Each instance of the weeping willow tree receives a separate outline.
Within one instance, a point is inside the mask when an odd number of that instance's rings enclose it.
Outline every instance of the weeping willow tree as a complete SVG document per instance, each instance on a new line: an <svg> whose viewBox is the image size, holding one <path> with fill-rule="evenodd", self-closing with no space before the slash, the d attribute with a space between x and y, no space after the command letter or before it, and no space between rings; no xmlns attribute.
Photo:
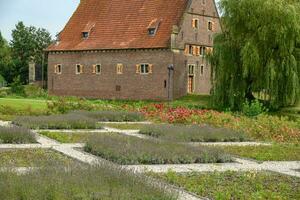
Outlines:
<svg viewBox="0 0 300 200"><path fill-rule="evenodd" d="M299 0L221 0L220 5L222 16L223 33L216 36L214 40L214 52L210 56L213 69L212 80L213 78L212 101L213 105L218 108L230 108L236 110L241 109L242 104L247 100L252 100L256 98L263 100L268 104L270 108L276 109L281 107L295 104L299 100L300 84L300 14Z"/></svg>

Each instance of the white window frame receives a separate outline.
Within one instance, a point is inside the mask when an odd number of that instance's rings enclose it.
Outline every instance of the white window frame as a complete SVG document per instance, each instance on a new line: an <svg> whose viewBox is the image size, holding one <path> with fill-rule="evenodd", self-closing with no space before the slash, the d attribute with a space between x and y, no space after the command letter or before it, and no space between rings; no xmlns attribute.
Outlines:
<svg viewBox="0 0 300 200"><path fill-rule="evenodd" d="M100 64L95 64L95 74L100 75L102 72L102 65ZM99 67L99 72L98 69L98 65Z"/></svg>
<svg viewBox="0 0 300 200"><path fill-rule="evenodd" d="M123 70L124 66L122 63L118 63L117 66L117 74L119 75L123 74Z"/></svg>
<svg viewBox="0 0 300 200"><path fill-rule="evenodd" d="M150 71L150 64L148 63L141 63L140 66L140 74L144 75L148 75ZM143 72L143 66L144 66L146 70L146 64L148 67L148 72Z"/></svg>
<svg viewBox="0 0 300 200"><path fill-rule="evenodd" d="M196 65L194 64L188 64L188 75L191 76L195 76L195 69ZM192 67L193 71L192 69L193 73L190 73L190 67Z"/></svg>
<svg viewBox="0 0 300 200"><path fill-rule="evenodd" d="M79 75L83 73L82 71L81 73L81 66L83 65L79 64L76 64L75 67L75 71L76 75ZM79 66L80 66L79 70L80 69L78 73L78 65Z"/></svg>
<svg viewBox="0 0 300 200"><path fill-rule="evenodd" d="M60 75L61 73L62 75L62 64L59 64L55 65L56 70L56 74ZM58 68L60 65L60 69L58 73Z"/></svg>

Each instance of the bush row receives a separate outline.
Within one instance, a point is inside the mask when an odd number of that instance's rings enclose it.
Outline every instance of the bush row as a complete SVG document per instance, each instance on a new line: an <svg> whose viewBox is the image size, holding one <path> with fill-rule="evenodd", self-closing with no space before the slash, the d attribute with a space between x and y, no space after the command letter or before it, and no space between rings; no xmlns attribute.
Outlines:
<svg viewBox="0 0 300 200"><path fill-rule="evenodd" d="M29 130L25 128L19 127L1 127L0 125L0 144L15 144L32 143L36 143L35 135Z"/></svg>
<svg viewBox="0 0 300 200"><path fill-rule="evenodd" d="M233 161L228 155L219 150L203 146L199 147L195 147L188 145L181 144L164 141L148 140L144 140L139 138L110 133L95 135L91 138L88 139L85 147L85 151L117 163L125 165L140 164L179 164L202 163L220 163Z"/></svg>

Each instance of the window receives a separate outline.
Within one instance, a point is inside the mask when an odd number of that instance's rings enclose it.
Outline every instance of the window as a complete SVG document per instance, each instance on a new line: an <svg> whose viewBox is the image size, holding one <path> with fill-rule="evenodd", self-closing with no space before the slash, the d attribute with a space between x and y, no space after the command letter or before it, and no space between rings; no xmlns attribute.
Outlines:
<svg viewBox="0 0 300 200"><path fill-rule="evenodd" d="M167 80L164 80L164 88L167 88Z"/></svg>
<svg viewBox="0 0 300 200"><path fill-rule="evenodd" d="M82 74L83 72L83 65L79 64L76 64L76 74Z"/></svg>
<svg viewBox="0 0 300 200"><path fill-rule="evenodd" d="M89 32L82 32L82 36L85 40L86 39L89 37Z"/></svg>
<svg viewBox="0 0 300 200"><path fill-rule="evenodd" d="M123 74L123 64L117 64L117 74Z"/></svg>
<svg viewBox="0 0 300 200"><path fill-rule="evenodd" d="M60 64L56 65L54 67L54 73L59 74L63 73L62 72L62 65Z"/></svg>
<svg viewBox="0 0 300 200"><path fill-rule="evenodd" d="M191 45L189 45L189 49L188 54L192 55L193 53L193 46Z"/></svg>
<svg viewBox="0 0 300 200"><path fill-rule="evenodd" d="M188 70L189 74L190 75L194 75L194 67L195 69L194 65L189 65L188 68L189 72Z"/></svg>
<svg viewBox="0 0 300 200"><path fill-rule="evenodd" d="M192 20L192 26L194 29L198 29L199 27L199 19L196 19L196 18Z"/></svg>
<svg viewBox="0 0 300 200"><path fill-rule="evenodd" d="M153 65L151 64L140 64L136 65L137 69L136 67L136 73L145 74L151 74L153 69Z"/></svg>
<svg viewBox="0 0 300 200"><path fill-rule="evenodd" d="M209 21L208 24L208 29L209 31L213 31L213 22Z"/></svg>
<svg viewBox="0 0 300 200"><path fill-rule="evenodd" d="M205 5L206 4L206 0L202 0L202 4Z"/></svg>
<svg viewBox="0 0 300 200"><path fill-rule="evenodd" d="M200 47L200 56L205 56L206 52L206 47Z"/></svg>
<svg viewBox="0 0 300 200"><path fill-rule="evenodd" d="M99 64L95 64L97 65L93 65L93 73L96 74L101 74L101 65Z"/></svg>
<svg viewBox="0 0 300 200"><path fill-rule="evenodd" d="M148 29L148 33L150 36L154 36L156 32L156 28L150 28Z"/></svg>
<svg viewBox="0 0 300 200"><path fill-rule="evenodd" d="M204 65L201 65L200 68L200 75L203 76L204 74Z"/></svg>

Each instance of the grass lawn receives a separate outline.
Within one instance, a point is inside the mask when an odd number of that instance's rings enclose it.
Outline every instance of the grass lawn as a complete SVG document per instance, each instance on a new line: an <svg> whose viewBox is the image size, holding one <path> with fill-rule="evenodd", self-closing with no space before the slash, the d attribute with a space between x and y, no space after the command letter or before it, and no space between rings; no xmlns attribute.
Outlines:
<svg viewBox="0 0 300 200"><path fill-rule="evenodd" d="M47 106L46 100L29 99L25 98L16 99L12 98L0 98L0 106L8 106L15 109L22 110L28 109L30 106L32 110L44 110L48 107Z"/></svg>
<svg viewBox="0 0 300 200"><path fill-rule="evenodd" d="M6 149L8 150L0 150L0 167L43 167L54 164L65 166L80 164L73 160L57 152L49 150L43 149L19 149L15 150L11 149Z"/></svg>
<svg viewBox="0 0 300 200"><path fill-rule="evenodd" d="M178 99L170 103L171 106L178 106L192 108L198 109L205 108L209 108L209 104L210 96L208 95L195 95L192 94L185 96Z"/></svg>
<svg viewBox="0 0 300 200"><path fill-rule="evenodd" d="M23 175L18 175L14 173L6 172L0 172L0 199L7 200L25 199L44 200L49 199L54 200L137 200L175 200L178 195L168 193L164 187L156 187L149 183L143 175L138 175L118 168L114 166L106 165L96 167L74 168L68 168L68 171L63 168L45 168L27 173Z"/></svg>
<svg viewBox="0 0 300 200"><path fill-rule="evenodd" d="M222 128L215 128L210 126L188 125L182 125L160 124L149 124L151 125L146 125L141 128L140 133L146 135L165 140L169 141L182 142L236 142L249 141L245 134L233 131L228 129Z"/></svg>
<svg viewBox="0 0 300 200"><path fill-rule="evenodd" d="M126 136L114 133L104 133L102 134L94 135L88 139L85 147L85 151L101 157L119 164L127 165L138 164L177 164L200 163L217 163L230 162L232 161L231 157L219 150L203 146L199 147L194 147L192 146L164 141L150 140L146 140L130 136Z"/></svg>
<svg viewBox="0 0 300 200"><path fill-rule="evenodd" d="M101 133L85 133L79 132L81 133L76 132L68 133L57 132L53 132L41 131L40 134L50 138L59 141L57 142L66 143L84 143L89 139L87 138L92 137L97 134L103 134Z"/></svg>
<svg viewBox="0 0 300 200"><path fill-rule="evenodd" d="M300 161L300 144L274 144L271 146L248 146L242 147L234 146L222 147L221 149L231 154L240 156L242 157L254 159L260 161Z"/></svg>
<svg viewBox="0 0 300 200"><path fill-rule="evenodd" d="M218 200L246 200L250 199L289 200L296 200L300 199L300 179L293 177L281 175L276 173L266 172L230 172L200 173L178 174L170 172L166 174L153 175L161 178L172 184L182 187L187 190L200 196Z"/></svg>

